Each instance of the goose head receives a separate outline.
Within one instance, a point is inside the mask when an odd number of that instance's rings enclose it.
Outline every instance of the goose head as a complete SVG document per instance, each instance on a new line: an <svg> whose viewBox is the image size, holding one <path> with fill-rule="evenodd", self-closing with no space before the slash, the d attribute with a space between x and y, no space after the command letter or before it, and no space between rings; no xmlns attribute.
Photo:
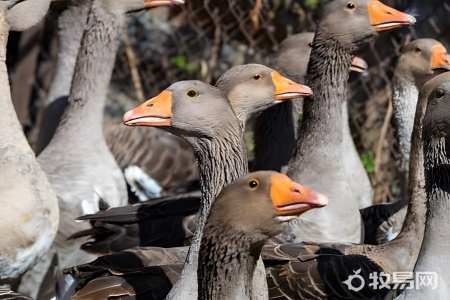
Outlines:
<svg viewBox="0 0 450 300"><path fill-rule="evenodd" d="M211 210L208 222L212 221L229 225L251 235L271 237L282 231L287 216L296 216L314 208L322 207L328 204L327 197L312 190L293 181L287 176L280 173L269 171L261 171L250 173L224 188L216 199Z"/></svg>
<svg viewBox="0 0 450 300"><path fill-rule="evenodd" d="M439 42L433 39L427 39L420 39L410 42L403 48L396 67L396 73L410 78L410 80L415 81L416 86L421 86L433 77L445 71L450 70L450 56L443 45Z"/></svg>
<svg viewBox="0 0 450 300"><path fill-rule="evenodd" d="M325 34L324 38L328 38L336 40L342 45L350 46L349 52L353 53L358 50L361 46L366 44L375 38L378 32L384 31L400 27L415 24L416 20L414 17L391 8L378 1L358 0L336 0L326 5L322 13L318 26L320 34Z"/></svg>
<svg viewBox="0 0 450 300"><path fill-rule="evenodd" d="M281 42L278 48L275 64L285 74L289 76L295 76L296 79L305 78L307 68L312 48L315 33L311 32L303 32L301 33L292 35ZM360 57L356 56L352 59L352 64L350 70L358 73L362 73L366 71L368 67L368 65L366 61Z"/></svg>
<svg viewBox="0 0 450 300"><path fill-rule="evenodd" d="M276 71L263 65L255 64L247 64L234 67L230 69L221 76L215 85L223 90L228 98L238 118L246 120L251 115L261 111L276 103L291 99L310 96L313 92L309 87L297 83L281 75Z"/></svg>
<svg viewBox="0 0 450 300"><path fill-rule="evenodd" d="M423 121L423 136L425 143L438 143L445 141L442 145L444 147L441 153L447 155L445 156L450 157L450 133L450 73L446 73L445 75L441 75L433 80L434 85L433 89L428 98L425 115Z"/></svg>
<svg viewBox="0 0 450 300"><path fill-rule="evenodd" d="M238 122L230 105L228 100L220 89L209 85L200 81L193 80L176 82L155 97L143 103L123 116L123 121L125 125L134 126L147 126L160 127L166 130L180 135L193 136L213 136L224 129L228 123Z"/></svg>

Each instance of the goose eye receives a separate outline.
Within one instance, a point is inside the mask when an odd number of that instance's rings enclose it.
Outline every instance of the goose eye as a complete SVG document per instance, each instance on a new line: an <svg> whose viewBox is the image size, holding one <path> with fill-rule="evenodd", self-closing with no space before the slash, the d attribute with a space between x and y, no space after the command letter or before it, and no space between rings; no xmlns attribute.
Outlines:
<svg viewBox="0 0 450 300"><path fill-rule="evenodd" d="M251 179L248 183L248 186L252 189L256 189L259 185L259 180L255 179Z"/></svg>
<svg viewBox="0 0 450 300"><path fill-rule="evenodd" d="M354 10L356 8L356 4L352 2L349 2L346 6L346 8L350 10Z"/></svg>
<svg viewBox="0 0 450 300"><path fill-rule="evenodd" d="M260 80L262 78L260 74L256 74L252 77L256 80Z"/></svg>
<svg viewBox="0 0 450 300"><path fill-rule="evenodd" d="M421 54L421 52L422 52L420 48L415 48L415 53L417 54Z"/></svg>
<svg viewBox="0 0 450 300"><path fill-rule="evenodd" d="M313 45L312 46L312 42L308 43L308 45L311 49Z"/></svg>
<svg viewBox="0 0 450 300"><path fill-rule="evenodd" d="M444 97L445 96L445 92L441 89L439 89L435 92L437 93L435 94L437 99L440 99Z"/></svg>
<svg viewBox="0 0 450 300"><path fill-rule="evenodd" d="M198 92L196 90L190 89L192 90L188 90L186 93L187 96L191 98L194 98L198 96Z"/></svg>

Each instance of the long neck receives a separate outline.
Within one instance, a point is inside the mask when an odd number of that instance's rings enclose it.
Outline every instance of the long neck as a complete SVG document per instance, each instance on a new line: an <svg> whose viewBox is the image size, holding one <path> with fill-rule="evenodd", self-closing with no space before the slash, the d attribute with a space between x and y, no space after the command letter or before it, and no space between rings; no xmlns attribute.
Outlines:
<svg viewBox="0 0 450 300"><path fill-rule="evenodd" d="M60 124L55 134L53 141L63 140L65 144L72 146L82 143L95 142L99 140L103 140L102 128L103 110L106 98L106 92L111 76L116 53L118 48L120 35L124 28L126 19L124 16L108 13L103 9L101 1L92 1L89 11L86 27L78 54L68 104ZM66 137L71 136L70 142Z"/></svg>
<svg viewBox="0 0 450 300"><path fill-rule="evenodd" d="M39 154L48 144L52 138L58 126L67 104L67 100L70 90L76 61L87 19L89 4L89 0L79 0L72 2L68 9L62 12L58 19L58 59L56 69L45 104L45 107L41 121L39 135L36 147L36 153Z"/></svg>
<svg viewBox="0 0 450 300"><path fill-rule="evenodd" d="M399 148L401 155L400 171L408 173L409 168L409 163L411 144L411 139L414 123L414 119L419 93L419 91L415 84L413 79L396 74L393 79L393 112L396 124L396 129L399 142Z"/></svg>
<svg viewBox="0 0 450 300"><path fill-rule="evenodd" d="M211 225L207 224L204 229L204 234L202 240L199 257L198 280L198 299L207 300L219 300L223 299L238 300L251 299L251 288L254 271L264 242L254 242L251 237L240 231L232 228L230 225L218 224Z"/></svg>
<svg viewBox="0 0 450 300"><path fill-rule="evenodd" d="M400 234L393 240L385 244L377 246L364 246L365 254L371 259L376 262L387 272L392 273L398 271L412 271L417 260L421 247L424 235L424 227L423 225L426 221L426 215L427 209L426 205L427 197L425 189L424 157L423 152L423 135L422 128L423 118L426 107L426 101L418 101L415 116L410 156L408 194L409 203L406 216ZM408 255L405 255L406 247Z"/></svg>
<svg viewBox="0 0 450 300"><path fill-rule="evenodd" d="M47 105L54 101L59 97L68 95L70 90L73 75L78 52L83 34L86 24L88 9L88 0L79 0L71 2L71 6L61 13L58 19L58 59L55 74L46 101L45 105Z"/></svg>
<svg viewBox="0 0 450 300"><path fill-rule="evenodd" d="M299 135L295 157L294 159L302 159L302 153L308 149L327 147L335 147L342 142L342 104L346 98L346 85L351 64L352 55L335 40L322 36L318 30L315 38L308 67L307 76L307 85L311 87L315 94L304 101L304 113L302 125L299 130Z"/></svg>
<svg viewBox="0 0 450 300"><path fill-rule="evenodd" d="M248 172L248 167L246 151L240 128L236 126L235 128L225 129L219 138L198 138L186 137L187 141L192 145L195 151L200 172L200 179L202 198L198 224L189 252L188 261L190 263L196 264L202 231L211 207L212 202L224 186L234 181Z"/></svg>
<svg viewBox="0 0 450 300"><path fill-rule="evenodd" d="M450 264L448 258L448 250L450 246L450 241L448 237L450 233L450 225L448 221L448 217L450 213L450 183L448 179L450 170L450 160L446 152L445 137L426 139L423 147L424 157L427 203L428 210L424 236L419 255L414 270L416 275L415 280L420 281L418 274L429 274L429 286L425 286L407 291L400 299L416 300L428 298L437 299L443 299L447 297L450 291L450 287L448 283L448 279L450 275Z"/></svg>
<svg viewBox="0 0 450 300"><path fill-rule="evenodd" d="M427 239L433 238L433 247L439 248L442 243L450 247L450 240L441 238L443 232L450 232L450 225L447 218L450 214L450 183L449 179L450 171L450 161L449 154L446 147L446 138L442 136L440 137L433 137L424 143L424 157L426 189L428 201L427 200L428 214L425 233Z"/></svg>
<svg viewBox="0 0 450 300"><path fill-rule="evenodd" d="M9 26L5 19L4 12L0 12L0 85L4 91L0 95L0 110L2 114L0 121L0 127L2 128L0 132L0 144L5 145L13 143L16 143L17 136L18 133L23 132L19 122L11 101L11 96L7 69L5 61L6 61L6 48L9 32ZM21 139L17 142L22 142L22 139Z"/></svg>

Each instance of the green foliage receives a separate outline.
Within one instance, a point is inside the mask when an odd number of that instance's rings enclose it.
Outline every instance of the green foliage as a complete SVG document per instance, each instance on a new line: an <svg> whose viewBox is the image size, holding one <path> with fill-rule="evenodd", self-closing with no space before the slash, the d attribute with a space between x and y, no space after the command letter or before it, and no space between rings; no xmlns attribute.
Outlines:
<svg viewBox="0 0 450 300"><path fill-rule="evenodd" d="M309 8L314 8L318 5L319 1L320 0L305 0L305 6Z"/></svg>
<svg viewBox="0 0 450 300"><path fill-rule="evenodd" d="M374 161L369 153L364 153L362 154L361 154L360 158L367 173L369 174L373 174L375 171Z"/></svg>
<svg viewBox="0 0 450 300"><path fill-rule="evenodd" d="M187 64L185 57L181 56L176 56L171 59L171 63L178 67L182 69L185 69Z"/></svg>

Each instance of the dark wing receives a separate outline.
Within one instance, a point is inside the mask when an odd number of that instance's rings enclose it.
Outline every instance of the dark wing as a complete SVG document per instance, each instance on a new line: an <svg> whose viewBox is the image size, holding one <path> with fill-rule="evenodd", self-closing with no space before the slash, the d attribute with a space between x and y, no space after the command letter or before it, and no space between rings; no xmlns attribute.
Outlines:
<svg viewBox="0 0 450 300"><path fill-rule="evenodd" d="M66 282L72 281L76 282L75 296L71 295L74 299L107 299L111 298L116 299L164 299L178 278L183 267L188 248L185 247L181 248L166 249L156 248L139 248L130 250L101 257L90 263L70 268L65 270ZM68 300L68 292L62 292ZM58 290L64 290L59 285Z"/></svg>
<svg viewBox="0 0 450 300"><path fill-rule="evenodd" d="M277 246L264 246L262 256L265 263L268 279L269 291L271 299L383 299L391 291L387 289L376 289L368 284L372 282L373 272L377 275L381 274L381 269L366 257L362 255L345 255L343 250L350 245L321 245L286 244ZM354 280L353 286L359 287L358 278L362 278L366 284L359 290L349 289L347 284L349 278Z"/></svg>
<svg viewBox="0 0 450 300"><path fill-rule="evenodd" d="M385 243L396 237L401 230L404 218L405 218L408 202L402 199L391 203L374 205L360 210L361 216L363 221L365 234L364 239L365 244L377 245Z"/></svg>
<svg viewBox="0 0 450 300"><path fill-rule="evenodd" d="M71 236L72 239L89 236L90 240L86 243L82 245L82 249L89 252L97 254L105 254L122 251L134 247L141 246L172 247L183 246L187 239L191 238L195 229L197 219L195 215L198 211L200 206L200 198L196 196L186 195L178 195L153 200L143 203L122 207L116 207L90 215L81 216L78 220L89 220L94 228L78 232Z"/></svg>

